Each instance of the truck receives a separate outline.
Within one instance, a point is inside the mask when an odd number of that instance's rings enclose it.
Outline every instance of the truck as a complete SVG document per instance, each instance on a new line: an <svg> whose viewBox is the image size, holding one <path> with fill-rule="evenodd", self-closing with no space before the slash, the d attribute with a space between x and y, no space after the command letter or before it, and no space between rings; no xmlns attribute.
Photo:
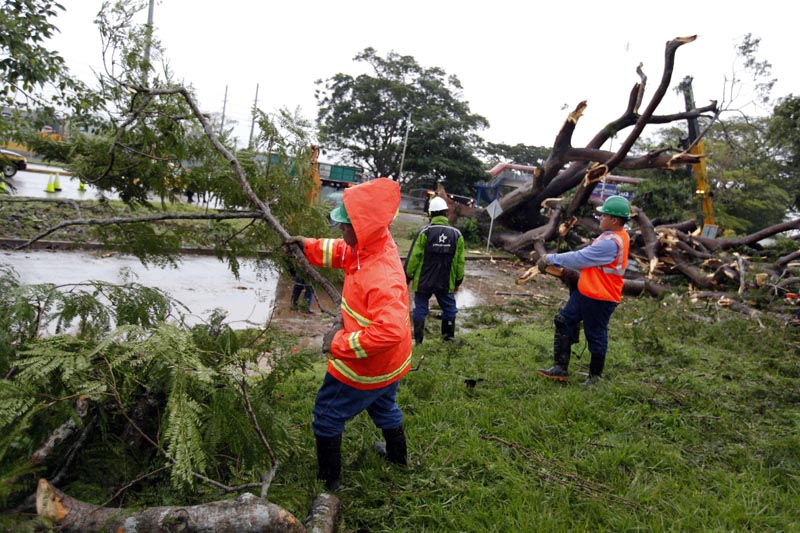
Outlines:
<svg viewBox="0 0 800 533"><path fill-rule="evenodd" d="M316 163L316 170L319 177L320 189L320 195L322 199L330 204L334 207L339 205L342 201L342 193L345 188L355 185L363 181L363 174L360 168L356 167L325 163Z"/></svg>

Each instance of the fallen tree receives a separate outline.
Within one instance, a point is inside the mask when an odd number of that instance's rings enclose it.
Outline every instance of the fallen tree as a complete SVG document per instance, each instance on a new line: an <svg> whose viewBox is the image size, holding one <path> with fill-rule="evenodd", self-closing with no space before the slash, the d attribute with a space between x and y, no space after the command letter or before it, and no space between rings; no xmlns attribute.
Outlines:
<svg viewBox="0 0 800 533"><path fill-rule="evenodd" d="M648 125L666 124L703 117L713 123L720 115L716 100L704 107L692 107L682 112L660 115L655 113L671 83L677 49L697 39L692 36L676 38L666 43L664 69L653 95L642 112L647 78L639 65L637 69L640 81L633 86L624 112L600 130L584 148L572 147L572 136L588 103L581 101L570 114L556 136L552 150L540 166L532 168L532 177L526 184L498 199L502 211L493 221L492 244L528 262L534 262L544 254L557 252L565 242L574 250L586 246L600 232L598 223L585 213L593 207L592 190L616 169L659 169L672 170L699 163L705 156L692 150L703 135L700 131L690 146L681 148L660 148L644 154L632 155L630 150ZM626 293L660 295L667 287L660 279L666 276L681 275L694 287L717 291L736 289L739 298L750 288L771 287L773 299L789 289L792 267L796 267L797 251L771 262L764 262L758 242L800 228L800 219L790 220L742 237L722 238L704 237L695 221L691 220L672 225L654 225L643 210L634 206L632 219L637 225L631 231L631 260L625 281ZM476 217L483 228L489 228L490 218L486 211L450 203L452 210L451 223L460 217ZM631 128L615 152L600 149L612 136ZM446 191L440 188L438 195L449 201ZM752 256L757 256L758 262L751 261Z"/></svg>

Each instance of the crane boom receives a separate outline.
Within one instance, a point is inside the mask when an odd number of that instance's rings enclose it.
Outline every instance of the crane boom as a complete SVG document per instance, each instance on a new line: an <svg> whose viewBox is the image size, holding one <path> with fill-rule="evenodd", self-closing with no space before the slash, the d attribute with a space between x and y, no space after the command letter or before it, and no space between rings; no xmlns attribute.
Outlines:
<svg viewBox="0 0 800 533"><path fill-rule="evenodd" d="M715 223L711 188L707 176L704 145L698 130L698 122L696 117L691 117L686 119L688 124L688 142L690 146L689 153L700 156L698 162L692 165L692 171L696 184L695 194L700 198L703 217L704 234L715 237L718 229ZM683 92L687 112L695 109L692 87L692 77L687 75L678 87Z"/></svg>

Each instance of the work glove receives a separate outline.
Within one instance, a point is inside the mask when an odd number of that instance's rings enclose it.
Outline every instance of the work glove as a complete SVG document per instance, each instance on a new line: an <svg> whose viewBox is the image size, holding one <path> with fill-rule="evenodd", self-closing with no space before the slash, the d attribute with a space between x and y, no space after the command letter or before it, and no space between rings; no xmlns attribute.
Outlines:
<svg viewBox="0 0 800 533"><path fill-rule="evenodd" d="M342 329L343 325L341 317L339 317L332 325L330 329L325 334L323 338L322 350L323 354L330 355L331 351L331 346L334 339L335 335L338 331Z"/></svg>
<svg viewBox="0 0 800 533"><path fill-rule="evenodd" d="M547 254L545 254L541 256L537 262L537 267L540 272L544 274L548 265L547 262Z"/></svg>
<svg viewBox="0 0 800 533"><path fill-rule="evenodd" d="M296 244L300 245L302 247L306 238L307 237L301 236L289 236L284 242L285 245Z"/></svg>

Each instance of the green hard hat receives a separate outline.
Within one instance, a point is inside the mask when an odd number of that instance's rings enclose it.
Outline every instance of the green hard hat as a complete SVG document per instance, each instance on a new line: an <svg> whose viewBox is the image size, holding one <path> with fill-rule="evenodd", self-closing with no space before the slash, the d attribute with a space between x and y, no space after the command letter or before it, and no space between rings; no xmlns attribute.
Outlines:
<svg viewBox="0 0 800 533"><path fill-rule="evenodd" d="M343 203L342 203L331 211L330 217L334 222L341 223L351 224L351 221L347 213Z"/></svg>
<svg viewBox="0 0 800 533"><path fill-rule="evenodd" d="M605 200L603 206L597 208L598 212L617 217L628 219L630 216L630 205L627 199L621 196L615 195L616 196L611 196Z"/></svg>

